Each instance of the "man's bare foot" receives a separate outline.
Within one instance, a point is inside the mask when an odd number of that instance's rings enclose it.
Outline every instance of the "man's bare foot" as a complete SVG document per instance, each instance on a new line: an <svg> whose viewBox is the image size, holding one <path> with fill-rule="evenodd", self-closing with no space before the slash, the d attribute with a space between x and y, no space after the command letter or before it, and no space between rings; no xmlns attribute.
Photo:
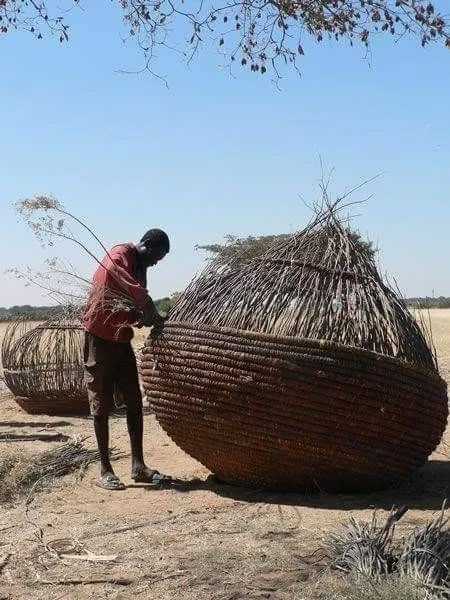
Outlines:
<svg viewBox="0 0 450 600"><path fill-rule="evenodd" d="M113 472L104 472L96 483L97 486L110 491L122 491L126 489L126 487L120 480Z"/></svg>

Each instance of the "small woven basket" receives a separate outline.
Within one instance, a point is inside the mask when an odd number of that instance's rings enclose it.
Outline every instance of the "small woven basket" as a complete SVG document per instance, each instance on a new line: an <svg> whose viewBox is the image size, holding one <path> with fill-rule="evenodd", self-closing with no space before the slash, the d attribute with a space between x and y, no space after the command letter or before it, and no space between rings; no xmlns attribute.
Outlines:
<svg viewBox="0 0 450 600"><path fill-rule="evenodd" d="M41 323L34 323L23 319L11 323L6 332L2 347L2 362L4 369L4 378L7 386L14 395L17 402L29 414L47 414L51 415L74 414L87 414L89 410L86 388L83 373L83 329L77 321L59 319Z"/></svg>

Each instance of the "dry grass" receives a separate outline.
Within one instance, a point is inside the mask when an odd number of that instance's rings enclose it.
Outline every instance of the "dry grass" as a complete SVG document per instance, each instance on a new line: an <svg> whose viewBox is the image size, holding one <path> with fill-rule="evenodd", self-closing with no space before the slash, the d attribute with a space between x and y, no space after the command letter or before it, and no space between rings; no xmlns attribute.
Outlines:
<svg viewBox="0 0 450 600"><path fill-rule="evenodd" d="M376 352L431 369L435 368L435 359L428 346L428 337L411 315L396 289L383 279L378 269L370 246L361 242L358 233L351 230L341 211L341 199L332 204L323 188L323 199L315 206L312 220L305 228L270 247L261 256L247 258L245 250L240 249L230 257L217 256L187 288L170 311L172 321L196 327L202 325L268 334L277 337L291 337L327 341Z"/></svg>
<svg viewBox="0 0 450 600"><path fill-rule="evenodd" d="M13 445L2 450L0 461L0 503L12 505L16 501L26 496L28 503L35 493L47 488L57 477L61 477L70 473L78 473L80 477L89 464L99 459L98 451L86 449L82 439L74 439L49 450L35 454ZM111 454L113 459L118 455L114 449Z"/></svg>
<svg viewBox="0 0 450 600"><path fill-rule="evenodd" d="M21 492L26 488L29 477L29 465L32 455L25 451L20 451L16 448L9 448L5 450L2 447L2 455L0 459L0 504L12 504L19 496Z"/></svg>
<svg viewBox="0 0 450 600"><path fill-rule="evenodd" d="M424 600L424 590L421 588L411 579L394 576L387 577L376 583L365 577L346 577L337 575L333 573L327 573L301 591L292 595L292 600Z"/></svg>
<svg viewBox="0 0 450 600"><path fill-rule="evenodd" d="M450 597L449 578L450 554L450 531L445 513L445 502L440 515L426 524L416 529L399 543L394 536L397 523L407 512L406 508L391 512L384 524L378 522L376 510L371 521L358 521L352 516L347 524L335 533L331 534L327 547L332 561L331 566L353 577L357 574L359 583L366 581L375 588L381 583L388 585L414 581L416 587L420 590L423 597L436 600Z"/></svg>
<svg viewBox="0 0 450 600"><path fill-rule="evenodd" d="M429 311L419 311L426 323L430 318L433 336L437 351L439 363L443 374L446 379L450 382L450 309L432 309ZM133 341L133 345L136 349L142 347L148 334L148 328L144 328L135 330L135 336ZM7 323L0 322L0 346L7 327Z"/></svg>
<svg viewBox="0 0 450 600"><path fill-rule="evenodd" d="M180 572L187 574L186 589L192 590L192 596L188 592L182 598L200 600L221 599L267 598L293 600L424 600L426 591L408 576L391 575L376 579L362 575L342 575L323 566L306 565L294 553L284 553L277 547L262 552L260 544L255 540L251 543L243 543L232 546L226 543L216 546L200 540L196 547L187 548L180 563Z"/></svg>
<svg viewBox="0 0 450 600"><path fill-rule="evenodd" d="M425 321L430 320L431 324L434 342L436 347L441 374L447 381L450 385L450 309L432 309L429 311L420 311Z"/></svg>

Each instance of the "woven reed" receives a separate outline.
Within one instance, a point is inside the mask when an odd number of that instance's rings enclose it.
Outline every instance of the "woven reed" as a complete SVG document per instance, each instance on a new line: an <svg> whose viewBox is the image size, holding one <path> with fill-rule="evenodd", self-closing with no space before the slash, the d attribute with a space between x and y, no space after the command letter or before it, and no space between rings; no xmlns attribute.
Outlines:
<svg viewBox="0 0 450 600"><path fill-rule="evenodd" d="M398 480L421 465L439 442L448 418L446 383L440 378L431 340L410 313L398 293L380 277L371 251L339 216L339 207L324 199L324 206L309 226L258 255L244 249L222 253L192 282L170 313L170 321L161 339L148 340L143 356L142 373L145 389L160 423L177 444L225 480L278 489L305 487L332 490L358 490L378 488Z"/></svg>
<svg viewBox="0 0 450 600"><path fill-rule="evenodd" d="M22 397L15 395L14 398L18 405L29 414L36 415L40 414L57 416L72 415L89 415L89 408L86 393L81 395L62 393L56 393L54 394L33 394L28 397Z"/></svg>
<svg viewBox="0 0 450 600"><path fill-rule="evenodd" d="M446 425L448 408L445 382L434 371L373 352L326 341L296 339L214 327L170 322L160 340L148 340L142 354L142 374L145 389L159 422L177 444L224 480L275 489L312 488L331 491L376 489L397 481L422 464L438 444Z"/></svg>
<svg viewBox="0 0 450 600"><path fill-rule="evenodd" d="M203 324L305 339L328 340L400 358L410 363L436 368L436 361L425 333L411 315L398 293L383 280L377 269L373 256L350 229L341 221L334 207L329 207L321 213L302 231L268 249L263 255L248 258L242 250L224 259L220 255L190 285L170 313L171 320L199 325Z"/></svg>
<svg viewBox="0 0 450 600"><path fill-rule="evenodd" d="M72 319L61 318L38 324L23 319L12 322L7 329L2 345L2 360L5 381L20 406L30 414L88 414L89 408L83 374L83 331L80 324Z"/></svg>

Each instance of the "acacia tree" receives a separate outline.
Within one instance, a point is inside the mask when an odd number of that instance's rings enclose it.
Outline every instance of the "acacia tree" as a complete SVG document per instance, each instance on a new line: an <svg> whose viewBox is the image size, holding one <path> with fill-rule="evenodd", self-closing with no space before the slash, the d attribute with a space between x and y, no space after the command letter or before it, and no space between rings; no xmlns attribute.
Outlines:
<svg viewBox="0 0 450 600"><path fill-rule="evenodd" d="M299 57L304 54L302 39L308 35L318 42L326 39L345 40L368 47L372 37L383 33L399 38L406 35L416 37L423 46L433 41L440 41L450 48L450 29L448 21L429 0L216 0L213 5L213 0L103 0L112 5L117 3L122 12L127 33L144 53L145 67L150 70L155 49L161 47L169 49L174 45L174 38L185 37L186 43L181 50L189 60L195 55L207 38L213 38L230 63L237 63L255 72L264 73L271 68L277 75L279 63L286 63L297 69ZM40 39L47 32L55 34L61 42L69 41L70 8L81 4L83 0L0 0L0 33L6 34L15 29L24 29Z"/></svg>
<svg viewBox="0 0 450 600"><path fill-rule="evenodd" d="M296 234L277 234L279 235L249 236L241 238L231 235L225 236L223 243L218 243L207 245L197 245L196 249L204 251L208 253L208 258L221 264L228 264L232 261L240 260L245 261L260 257L276 245L288 240ZM352 241L367 258L369 260L374 261L378 250L370 240L364 240L359 232L348 229L349 236ZM327 236L325 231L323 236L324 248L327 246Z"/></svg>

